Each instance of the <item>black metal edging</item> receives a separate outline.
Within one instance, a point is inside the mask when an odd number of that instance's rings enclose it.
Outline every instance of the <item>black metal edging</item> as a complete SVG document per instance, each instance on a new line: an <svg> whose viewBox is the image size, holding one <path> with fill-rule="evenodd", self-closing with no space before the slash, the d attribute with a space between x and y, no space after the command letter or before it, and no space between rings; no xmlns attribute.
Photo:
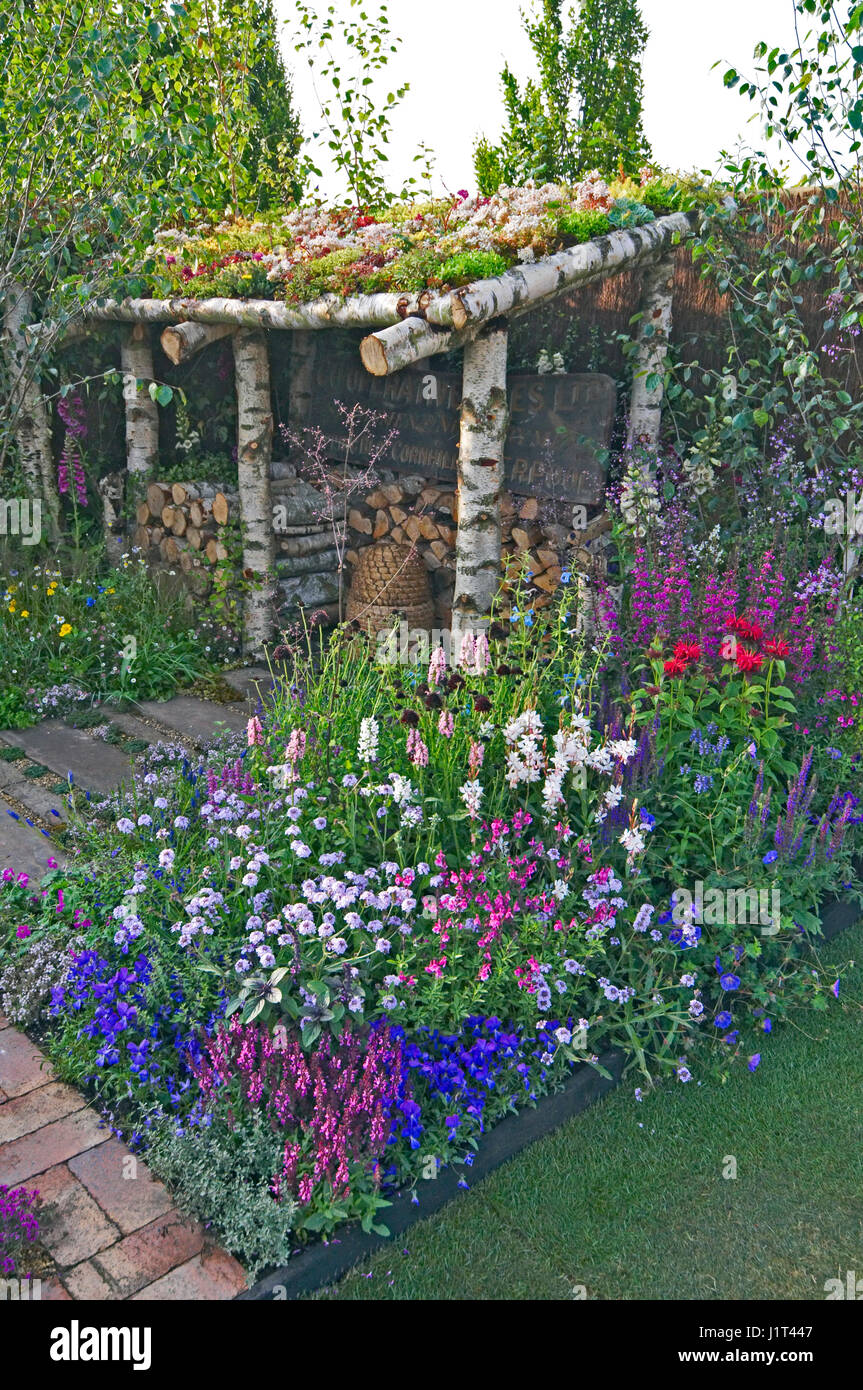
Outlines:
<svg viewBox="0 0 863 1390"><path fill-rule="evenodd" d="M472 1166L448 1166L434 1180L420 1181L414 1191L420 1201L414 1202L410 1194L401 1194L380 1215L390 1231L390 1237L365 1234L356 1222L346 1223L344 1234L309 1247L286 1266L280 1267L237 1296L237 1300L293 1299L335 1283L357 1263L372 1256L416 1222L428 1217L459 1195L459 1182L469 1180L470 1186L585 1109L620 1084L626 1054L616 1048L602 1054L598 1060L611 1077L605 1078L591 1067L583 1066L557 1092L543 1097L534 1108L510 1114L484 1136ZM844 899L830 898L821 909L822 934L828 942L852 925L863 915L862 908Z"/></svg>

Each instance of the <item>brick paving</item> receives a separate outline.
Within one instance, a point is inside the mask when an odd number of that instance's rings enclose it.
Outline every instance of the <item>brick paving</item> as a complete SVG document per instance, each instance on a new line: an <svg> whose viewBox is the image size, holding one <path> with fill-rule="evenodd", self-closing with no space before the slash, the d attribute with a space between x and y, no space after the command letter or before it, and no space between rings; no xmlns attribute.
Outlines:
<svg viewBox="0 0 863 1390"><path fill-rule="evenodd" d="M99 1118L75 1089L56 1080L52 1068L34 1044L0 1015L0 1182L38 1187L44 1201L39 1213L40 1239L57 1264L58 1278L42 1282L42 1300L118 1300L203 1301L230 1300L246 1287L243 1269L233 1257L212 1244L202 1226L177 1212L166 1189L128 1148L100 1126Z"/></svg>

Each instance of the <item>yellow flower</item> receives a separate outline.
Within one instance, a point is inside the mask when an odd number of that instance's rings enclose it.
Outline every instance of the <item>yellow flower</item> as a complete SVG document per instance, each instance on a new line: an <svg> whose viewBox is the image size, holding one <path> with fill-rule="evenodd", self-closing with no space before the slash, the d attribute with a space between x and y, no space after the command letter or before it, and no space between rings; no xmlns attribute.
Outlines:
<svg viewBox="0 0 863 1390"><path fill-rule="evenodd" d="M71 624L65 623L59 628L59 636L62 638L69 634L72 630Z"/></svg>
<svg viewBox="0 0 863 1390"><path fill-rule="evenodd" d="M16 604L15 599L8 604L8 610L10 613L14 613L16 609Z"/></svg>
<svg viewBox="0 0 863 1390"><path fill-rule="evenodd" d="M109 594L113 594L115 593L115 589L113 588L108 588L106 592Z"/></svg>
<svg viewBox="0 0 863 1390"><path fill-rule="evenodd" d="M23 618L28 618L29 616L29 611L25 609L21 611L20 617Z"/></svg>

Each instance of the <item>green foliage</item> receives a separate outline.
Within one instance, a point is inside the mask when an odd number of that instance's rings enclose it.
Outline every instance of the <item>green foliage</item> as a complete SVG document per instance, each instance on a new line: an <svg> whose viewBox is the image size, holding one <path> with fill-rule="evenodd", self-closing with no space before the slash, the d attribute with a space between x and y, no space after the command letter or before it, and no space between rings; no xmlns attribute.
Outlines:
<svg viewBox="0 0 863 1390"><path fill-rule="evenodd" d="M255 114L248 133L248 143L243 162L252 188L256 190L258 207L264 210L301 197L302 187L298 158L302 138L297 114L294 110L290 85L279 46L276 21L271 0L256 0L248 27L251 51L248 60L248 86L250 106Z"/></svg>
<svg viewBox="0 0 863 1390"><path fill-rule="evenodd" d="M253 1279L262 1270L287 1263L297 1239L291 1235L297 1207L289 1198L276 1201L269 1190L272 1174L280 1169L285 1136L272 1132L262 1116L244 1116L230 1129L224 1120L216 1120L211 1127L191 1130L179 1135L170 1121L156 1125L147 1154L148 1163L168 1183L176 1202L206 1224L216 1225L223 1244L239 1258Z"/></svg>
<svg viewBox="0 0 863 1390"><path fill-rule="evenodd" d="M607 215L610 226L616 229L643 225L654 220L654 212L644 204L632 198L624 197L616 200L614 205Z"/></svg>
<svg viewBox="0 0 863 1390"><path fill-rule="evenodd" d="M88 554L87 577L66 575L53 566L37 567L0 580L0 597L7 599L0 609L0 687L22 693L12 699L5 692L0 707L0 718L9 720L5 727L21 726L44 714L37 704L47 688L76 685L91 694L153 698L168 695L218 663L219 643L203 623L196 629L183 607L181 592L155 583L145 564L127 557L118 570L107 570L101 583L98 576L99 554ZM46 710L56 710L56 696ZM134 649L129 661L123 655Z"/></svg>
<svg viewBox="0 0 863 1390"><path fill-rule="evenodd" d="M595 237L607 234L612 226L609 214L595 210L572 211L561 217L558 224L559 232L578 245Z"/></svg>
<svg viewBox="0 0 863 1390"><path fill-rule="evenodd" d="M474 251L463 251L449 258L441 265L439 272L440 279L445 283L458 285L481 279L494 277L501 274L507 269L508 263L505 258L496 252Z"/></svg>
<svg viewBox="0 0 863 1390"><path fill-rule="evenodd" d="M540 182L576 179L595 168L607 176L635 173L651 153L642 130L642 90L641 59L647 35L636 0L583 0L577 12L571 8L565 18L563 0L541 0L539 13L522 19L539 69L539 81L528 80L522 88L507 64L501 76L508 125L497 147L482 137L475 148L475 170L480 191L490 195L503 183L514 184L531 177Z"/></svg>
<svg viewBox="0 0 863 1390"><path fill-rule="evenodd" d="M376 14L365 8L362 0L347 0L347 17L339 20L331 3L324 13L302 0L295 0L294 9L296 30L294 50L306 56L309 67L314 69L315 85L326 93L318 98L322 128L313 133L302 164L302 182L323 176L311 153L315 141L327 151L331 162L348 189L345 201L360 206L388 205L393 195L385 180L386 151L395 112L410 88L405 82L383 94L379 83L401 42L391 34L386 4L382 2ZM425 165L421 182L430 183L429 155L422 143L414 160ZM417 189L419 181L411 176L396 196L406 199Z"/></svg>

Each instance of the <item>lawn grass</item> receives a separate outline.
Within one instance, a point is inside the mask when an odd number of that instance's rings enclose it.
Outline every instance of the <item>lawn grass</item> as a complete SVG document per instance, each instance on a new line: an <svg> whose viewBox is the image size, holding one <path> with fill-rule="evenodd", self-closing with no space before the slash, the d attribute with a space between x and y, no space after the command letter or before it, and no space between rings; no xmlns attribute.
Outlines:
<svg viewBox="0 0 863 1390"><path fill-rule="evenodd" d="M844 1008L809 1018L806 1034L790 1026L769 1041L757 1072L738 1071L726 1082L670 1084L638 1104L630 1082L528 1150L348 1275L338 1287L312 1296L330 1299L532 1299L823 1300L825 1280L863 1269L863 925L858 924L821 953L841 971ZM737 1179L723 1178L727 1155L737 1159Z"/></svg>

